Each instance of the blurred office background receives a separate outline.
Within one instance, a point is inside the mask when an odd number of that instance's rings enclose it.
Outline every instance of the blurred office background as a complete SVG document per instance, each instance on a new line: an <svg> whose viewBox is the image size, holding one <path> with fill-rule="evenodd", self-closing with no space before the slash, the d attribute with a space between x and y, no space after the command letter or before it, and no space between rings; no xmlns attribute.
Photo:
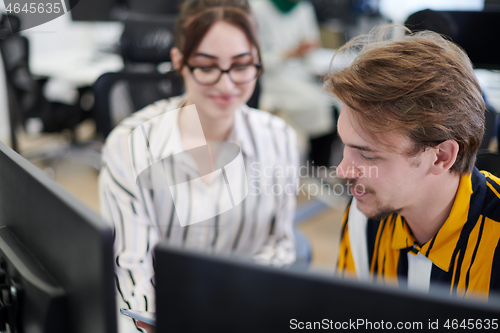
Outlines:
<svg viewBox="0 0 500 333"><path fill-rule="evenodd" d="M21 33L10 34L2 30L2 64L0 68L0 140L12 146L94 210L98 211L97 183L100 145L108 132L117 121L149 103L143 95L154 90L153 99L178 93L175 81L168 76L171 70L168 53L173 39L171 28L177 12L178 0L80 0L71 12L41 25L25 30L28 18L22 11L14 13L20 20L3 24L20 24ZM313 53L308 60L318 77L327 73L333 51L355 35L367 32L376 25L388 22L403 24L410 14L427 8L440 11L490 12L497 18L495 24L482 25L478 21L457 21L458 26L468 24L467 28L485 47L478 50L480 57L484 52L490 56L486 62L479 61L476 72L491 110L500 111L500 45L497 38L500 31L500 0L312 0L320 27L322 48ZM295 223L305 236L312 250L312 269L334 271L341 219L348 197L337 188L323 189L317 187L318 182L307 177L301 181L306 185L299 195ZM498 146L493 138L496 134L497 114L493 111L489 120L490 135L484 149L496 150ZM333 146L332 166L339 164L342 154L342 146L337 140ZM307 142L303 137L300 143L301 154L305 156ZM100 77L106 73L120 73L116 76ZM68 0L65 7L71 7L76 1ZM95 96L97 90L105 96ZM5 6L0 11L6 13Z"/></svg>

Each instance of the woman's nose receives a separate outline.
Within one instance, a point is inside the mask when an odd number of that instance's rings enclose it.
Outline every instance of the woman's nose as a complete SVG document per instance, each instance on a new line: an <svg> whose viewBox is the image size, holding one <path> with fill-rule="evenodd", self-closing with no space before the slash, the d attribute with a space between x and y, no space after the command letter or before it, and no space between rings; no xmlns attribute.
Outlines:
<svg viewBox="0 0 500 333"><path fill-rule="evenodd" d="M215 86L220 90L223 92L230 92L234 89L235 85L233 81L231 79L229 75L229 73L222 73L222 75L219 80L216 84Z"/></svg>

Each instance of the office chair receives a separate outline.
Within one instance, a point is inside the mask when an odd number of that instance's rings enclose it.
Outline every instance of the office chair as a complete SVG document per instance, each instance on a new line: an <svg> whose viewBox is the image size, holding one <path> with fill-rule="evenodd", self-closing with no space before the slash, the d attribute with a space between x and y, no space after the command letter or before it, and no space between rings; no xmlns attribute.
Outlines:
<svg viewBox="0 0 500 333"><path fill-rule="evenodd" d="M475 165L480 170L488 171L498 177L500 177L500 118L493 108L491 106L487 105L485 113L485 134L479 152L477 153ZM496 136L498 143L496 152L492 152L488 149L492 141L490 140Z"/></svg>
<svg viewBox="0 0 500 333"><path fill-rule="evenodd" d="M25 155L30 161L53 160L58 161L68 156L72 148L77 146L75 130L77 126L90 115L80 108L79 102L72 105L48 101L43 94L43 88L48 78L37 79L31 74L29 66L29 43L26 37L13 33L20 24L19 19L14 16L4 14L0 20L0 49L5 71L8 99L12 148L19 153L16 133L19 126L26 128L26 124L31 120L37 120L41 125L39 131L45 133L54 133L68 131L71 137L70 143L61 150L53 151L42 151ZM100 163L92 159L87 164L95 167Z"/></svg>
<svg viewBox="0 0 500 333"><path fill-rule="evenodd" d="M139 64L150 64L148 71L152 72L156 71L156 66L161 63L170 62L170 51L174 44L174 29L176 18L175 16L154 16L142 14L130 14L124 21L124 30L120 38L121 54L123 58L125 66L125 71L135 71Z"/></svg>
<svg viewBox="0 0 500 333"><path fill-rule="evenodd" d="M484 133L483 140L479 148L481 152L488 151L492 140L496 136L498 139L497 126L497 121L498 115L491 105L486 104L485 113L485 129Z"/></svg>
<svg viewBox="0 0 500 333"><path fill-rule="evenodd" d="M498 153L480 153L476 156L476 160L475 164L478 169L487 171L498 177L500 177L500 154Z"/></svg>
<svg viewBox="0 0 500 333"><path fill-rule="evenodd" d="M158 100L180 95L184 92L184 86L181 77L174 72L168 72L164 74L156 73L134 73L123 72L119 73L107 73L100 76L93 86L95 100L94 109L96 125L96 131L104 140L111 131L119 122L127 117L131 114Z"/></svg>
<svg viewBox="0 0 500 333"><path fill-rule="evenodd" d="M124 29L120 39L120 50L124 63L124 69L118 73L107 73L100 76L93 86L94 96L94 115L96 123L96 133L104 139L119 122L133 113L158 100L180 95L184 92L182 78L171 72L161 73L157 70L158 64L170 62L170 51L174 44L174 34L173 34L176 16L161 16L136 13L128 13L124 21Z"/></svg>
<svg viewBox="0 0 500 333"><path fill-rule="evenodd" d="M139 72L156 73L159 64L171 62L170 51L174 44L174 32L175 22L177 18L175 15L163 16L156 16L144 14L130 13L124 21L124 30L120 39L121 53L125 66L123 72ZM260 92L260 84L259 79L256 83L256 87L251 97L247 103L249 107L258 108Z"/></svg>

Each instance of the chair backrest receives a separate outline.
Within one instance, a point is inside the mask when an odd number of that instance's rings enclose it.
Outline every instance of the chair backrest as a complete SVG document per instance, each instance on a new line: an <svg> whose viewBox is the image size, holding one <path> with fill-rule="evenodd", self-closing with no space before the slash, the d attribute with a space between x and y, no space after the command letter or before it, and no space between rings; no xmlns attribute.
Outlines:
<svg viewBox="0 0 500 333"><path fill-rule="evenodd" d="M12 149L17 152L18 148L16 131L18 126L23 123L27 118L39 115L39 110L44 109L46 105L46 101L43 97L43 93L38 84L32 77L29 68L29 43L27 38L17 33L12 33L18 31L20 26L20 20L15 16L3 14L0 18L0 51L4 68L5 80L7 91L9 115L11 143Z"/></svg>
<svg viewBox="0 0 500 333"><path fill-rule="evenodd" d="M15 33L19 32L21 24L20 19L16 15L6 14L2 14L0 18L0 30L7 30L4 32L0 32L0 36L4 36L7 33Z"/></svg>
<svg viewBox="0 0 500 333"><path fill-rule="evenodd" d="M35 80L32 76L29 67L29 43L27 38L18 34L10 34L0 40L0 47L2 54L6 75L16 97L20 114L23 120L30 117L39 116L40 110L47 106L40 83Z"/></svg>
<svg viewBox="0 0 500 333"><path fill-rule="evenodd" d="M496 153L479 153L476 158L476 162L475 164L478 169L487 171L498 177L500 177L500 154Z"/></svg>
<svg viewBox="0 0 500 333"><path fill-rule="evenodd" d="M497 127L495 135L496 135L497 141L497 152L499 152L500 154L500 116L497 116Z"/></svg>
<svg viewBox="0 0 500 333"><path fill-rule="evenodd" d="M480 150L488 150L492 139L495 135L497 123L497 119L498 115L497 113L491 105L487 104L486 103L485 116L485 129L482 144L481 142Z"/></svg>
<svg viewBox="0 0 500 333"><path fill-rule="evenodd" d="M170 56L170 51L174 44L174 29L176 16L153 17L146 15L135 15L127 18L124 22L124 30L120 40L122 56L125 64L144 63L157 64L171 61Z"/></svg>
<svg viewBox="0 0 500 333"><path fill-rule="evenodd" d="M95 99L94 110L96 125L96 132L105 139L114 127L121 121L133 113L158 100L180 95L184 92L184 87L182 79L179 75L172 71L164 74L158 73L131 73L127 72L115 73L107 73L100 76L93 86Z"/></svg>

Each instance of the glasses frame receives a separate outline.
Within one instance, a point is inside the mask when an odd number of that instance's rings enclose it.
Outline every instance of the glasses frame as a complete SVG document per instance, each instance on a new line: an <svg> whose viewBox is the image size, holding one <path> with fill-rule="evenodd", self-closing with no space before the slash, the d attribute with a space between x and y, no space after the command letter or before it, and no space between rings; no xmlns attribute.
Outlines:
<svg viewBox="0 0 500 333"><path fill-rule="evenodd" d="M229 72L234 68L238 66L242 66L241 64L236 66L232 66L225 70L223 70L218 66L191 66L188 64L186 64L191 73L191 74L196 82L201 85L208 86L214 85L218 83L224 73L227 73L231 81L235 84L244 84L249 83L254 80L258 78L261 74L262 69L262 65L260 62L255 64L245 64L245 66L252 66L256 67L257 71L255 77L250 80L246 82L234 82ZM208 84L199 82L194 74L194 70L200 68L208 68L206 67L217 68L220 72L219 76L215 82Z"/></svg>

